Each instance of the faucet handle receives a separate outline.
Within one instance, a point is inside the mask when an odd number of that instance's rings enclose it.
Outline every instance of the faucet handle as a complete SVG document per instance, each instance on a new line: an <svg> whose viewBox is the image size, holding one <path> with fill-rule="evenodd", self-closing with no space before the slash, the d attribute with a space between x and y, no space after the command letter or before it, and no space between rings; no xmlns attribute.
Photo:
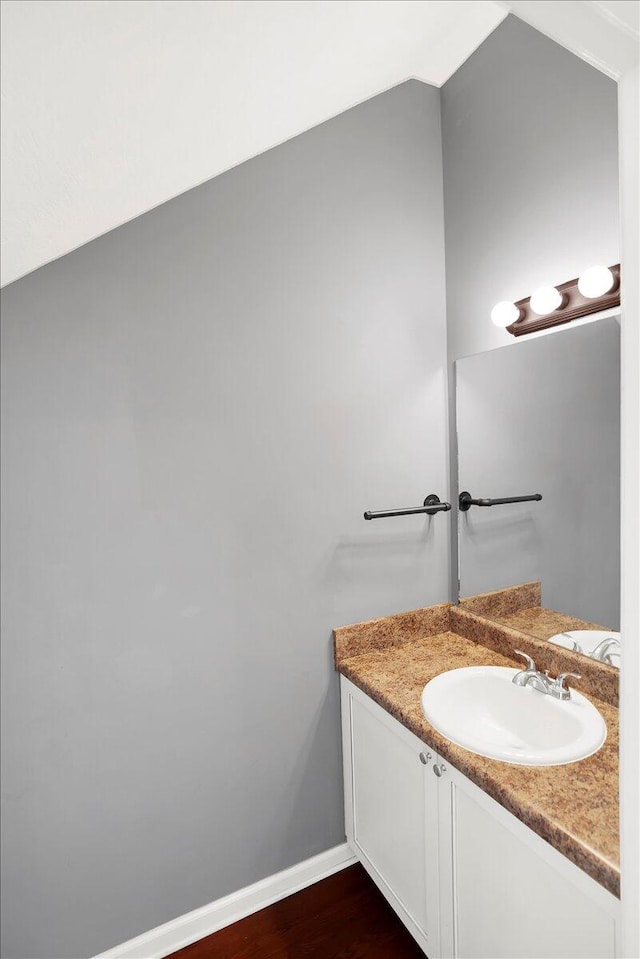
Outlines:
<svg viewBox="0 0 640 959"><path fill-rule="evenodd" d="M526 671L537 671L537 669L534 661L529 655L524 652L520 650L514 649L514 653L522 657L526 660Z"/></svg>
<svg viewBox="0 0 640 959"><path fill-rule="evenodd" d="M570 698L570 689L564 684L565 679L572 677L578 679L582 679L581 674L577 674L572 672L566 672L558 675L553 684L555 695L559 698L565 700Z"/></svg>
<svg viewBox="0 0 640 959"><path fill-rule="evenodd" d="M578 679L582 678L581 674L577 674L573 672L566 672L558 675L555 681L561 686L563 685L566 678L572 677Z"/></svg>

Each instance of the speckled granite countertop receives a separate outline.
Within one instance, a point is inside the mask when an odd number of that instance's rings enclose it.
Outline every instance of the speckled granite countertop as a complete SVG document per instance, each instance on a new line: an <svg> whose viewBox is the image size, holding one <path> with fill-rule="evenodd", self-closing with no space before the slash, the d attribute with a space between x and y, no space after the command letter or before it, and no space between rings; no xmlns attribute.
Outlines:
<svg viewBox="0 0 640 959"><path fill-rule="evenodd" d="M618 716L616 707L592 694L593 680L576 684L603 714L607 727L607 738L602 748L588 759L562 766L546 767L518 766L482 757L452 743L431 726L422 713L420 699L424 684L441 672L467 665L519 666L509 656L514 631L504 629L505 637L495 636L502 629L493 623L487 646L482 643L482 620L454 607L444 605L337 629L334 634L336 668L405 726L483 790L612 893L619 897L618 774ZM553 661L566 652L572 665L576 654L551 646Z"/></svg>

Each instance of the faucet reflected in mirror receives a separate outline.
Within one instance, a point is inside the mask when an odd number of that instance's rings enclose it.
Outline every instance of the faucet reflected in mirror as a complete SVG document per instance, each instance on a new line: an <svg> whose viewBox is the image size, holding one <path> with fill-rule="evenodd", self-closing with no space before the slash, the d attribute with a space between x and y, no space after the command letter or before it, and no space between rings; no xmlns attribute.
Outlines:
<svg viewBox="0 0 640 959"><path fill-rule="evenodd" d="M463 490L457 515L459 584L458 601L468 611L597 660L606 667L619 666L623 647L619 631L620 553L620 330L618 317L607 317L526 340L522 339L499 349L463 358L456 362L456 408L458 451L458 490ZM540 489L542 496L519 495ZM491 509L468 508L472 505L492 505ZM502 499L473 499L498 495Z"/></svg>
<svg viewBox="0 0 640 959"><path fill-rule="evenodd" d="M614 665L611 650L616 649L620 654L621 650L621 644L619 639L613 637L609 637L602 641L590 655L593 658L602 662L607 662L611 665Z"/></svg>

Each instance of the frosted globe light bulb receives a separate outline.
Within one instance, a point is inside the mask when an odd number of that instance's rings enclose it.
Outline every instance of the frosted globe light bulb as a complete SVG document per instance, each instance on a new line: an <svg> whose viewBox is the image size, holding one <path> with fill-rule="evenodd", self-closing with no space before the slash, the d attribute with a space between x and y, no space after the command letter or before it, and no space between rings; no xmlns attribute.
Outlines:
<svg viewBox="0 0 640 959"><path fill-rule="evenodd" d="M590 268L583 272L578 281L578 291L586 298L597 298L609 292L613 286L615 281L614 275L609 268L598 265Z"/></svg>
<svg viewBox="0 0 640 959"><path fill-rule="evenodd" d="M491 319L494 325L498 327L505 328L516 322L519 318L520 314L520 310L514 303L507 301L501 301L494 306L491 312Z"/></svg>
<svg viewBox="0 0 640 959"><path fill-rule="evenodd" d="M556 288L552 286L544 286L536 290L530 299L530 307L532 311L538 315L546 315L551 313L558 309L562 303L562 296Z"/></svg>

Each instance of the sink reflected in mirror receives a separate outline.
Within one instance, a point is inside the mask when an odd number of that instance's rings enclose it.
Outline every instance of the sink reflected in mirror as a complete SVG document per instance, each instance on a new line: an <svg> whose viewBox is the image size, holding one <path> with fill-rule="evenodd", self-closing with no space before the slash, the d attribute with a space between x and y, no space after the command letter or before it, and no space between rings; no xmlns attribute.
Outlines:
<svg viewBox="0 0 640 959"><path fill-rule="evenodd" d="M549 637L549 642L562 647L587 656L600 662L619 667L621 650L620 633L615 631L588 629L576 629L555 634Z"/></svg>

